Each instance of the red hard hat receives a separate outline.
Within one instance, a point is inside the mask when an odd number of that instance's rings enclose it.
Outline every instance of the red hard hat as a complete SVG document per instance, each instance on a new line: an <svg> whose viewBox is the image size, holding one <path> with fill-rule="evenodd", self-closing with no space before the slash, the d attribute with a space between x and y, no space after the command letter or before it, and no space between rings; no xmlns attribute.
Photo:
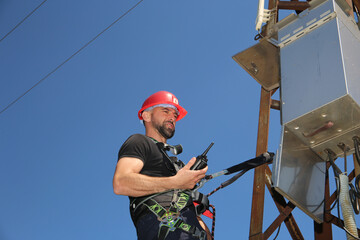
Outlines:
<svg viewBox="0 0 360 240"><path fill-rule="evenodd" d="M168 104L172 105L176 107L179 113L176 121L177 121L183 118L187 113L187 112L184 108L179 105L178 100L172 93L165 91L160 91L153 94L149 97L146 99L138 113L138 116L140 120L144 120L143 119L141 115L144 110L150 107L161 104Z"/></svg>

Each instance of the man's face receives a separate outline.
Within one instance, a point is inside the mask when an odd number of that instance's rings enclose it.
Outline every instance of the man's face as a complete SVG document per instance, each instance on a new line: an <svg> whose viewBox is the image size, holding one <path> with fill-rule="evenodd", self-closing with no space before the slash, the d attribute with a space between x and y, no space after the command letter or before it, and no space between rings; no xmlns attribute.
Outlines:
<svg viewBox="0 0 360 240"><path fill-rule="evenodd" d="M175 131L176 120L178 116L177 112L175 109L163 107L157 107L152 110L151 117L151 121L152 125L164 138L169 139L174 135Z"/></svg>

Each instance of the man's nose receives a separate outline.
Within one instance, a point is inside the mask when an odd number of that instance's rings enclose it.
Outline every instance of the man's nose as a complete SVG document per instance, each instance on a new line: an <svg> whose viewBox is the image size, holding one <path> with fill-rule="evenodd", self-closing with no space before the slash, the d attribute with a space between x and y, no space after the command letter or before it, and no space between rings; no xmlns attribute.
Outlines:
<svg viewBox="0 0 360 240"><path fill-rule="evenodd" d="M175 122L176 119L175 114L170 114L170 119L169 120L173 122Z"/></svg>
<svg viewBox="0 0 360 240"><path fill-rule="evenodd" d="M168 115L170 115L170 119L168 120L172 120L170 121L175 122L177 118L177 114L172 112Z"/></svg>

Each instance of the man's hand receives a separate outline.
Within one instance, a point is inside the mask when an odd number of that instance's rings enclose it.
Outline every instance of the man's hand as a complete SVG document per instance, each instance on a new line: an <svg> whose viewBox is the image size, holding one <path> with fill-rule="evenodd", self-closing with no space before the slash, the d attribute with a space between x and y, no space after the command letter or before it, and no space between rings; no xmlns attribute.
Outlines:
<svg viewBox="0 0 360 240"><path fill-rule="evenodd" d="M205 169L197 170L190 170L191 166L195 164L196 159L194 156L183 168L179 170L177 174L173 177L174 183L177 189L193 189L198 182L203 178L204 178L206 173L208 169L208 167L203 168Z"/></svg>

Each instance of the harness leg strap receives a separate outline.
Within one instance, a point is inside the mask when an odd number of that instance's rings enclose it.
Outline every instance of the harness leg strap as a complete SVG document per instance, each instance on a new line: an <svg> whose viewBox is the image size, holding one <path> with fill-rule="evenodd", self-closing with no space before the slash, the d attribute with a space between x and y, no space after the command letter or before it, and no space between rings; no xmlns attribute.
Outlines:
<svg viewBox="0 0 360 240"><path fill-rule="evenodd" d="M167 236L170 230L170 228L165 225L161 226L160 226L159 232L158 235L158 239L161 240L165 240L165 239Z"/></svg>

